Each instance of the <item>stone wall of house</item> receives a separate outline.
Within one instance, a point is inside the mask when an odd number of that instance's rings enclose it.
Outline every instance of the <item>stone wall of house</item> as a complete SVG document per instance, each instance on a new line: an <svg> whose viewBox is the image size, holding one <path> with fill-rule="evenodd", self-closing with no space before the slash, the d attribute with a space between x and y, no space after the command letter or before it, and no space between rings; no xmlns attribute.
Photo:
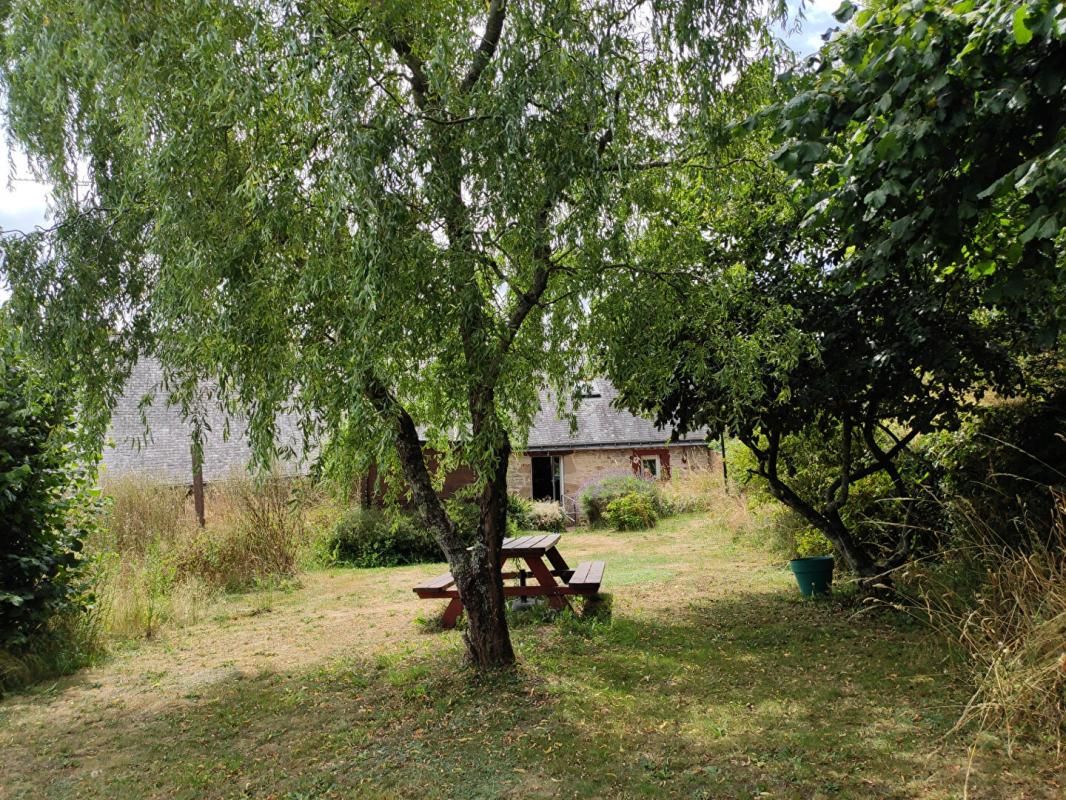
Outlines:
<svg viewBox="0 0 1066 800"><path fill-rule="evenodd" d="M563 494L566 499L568 512L580 514L578 496L585 485L612 475L633 475L633 456L639 453L659 454L662 463L667 460L661 456L669 452L669 471L671 476L678 476L693 470L720 469L720 456L701 443L655 448L624 448L579 450L550 454L562 456ZM527 498L532 497L532 463L530 454L520 453L511 455L508 471L508 491Z"/></svg>

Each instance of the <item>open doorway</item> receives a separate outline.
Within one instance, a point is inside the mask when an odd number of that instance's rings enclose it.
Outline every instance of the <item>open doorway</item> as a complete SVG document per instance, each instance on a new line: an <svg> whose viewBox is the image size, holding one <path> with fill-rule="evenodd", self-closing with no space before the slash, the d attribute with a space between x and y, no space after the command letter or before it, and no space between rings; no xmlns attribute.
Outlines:
<svg viewBox="0 0 1066 800"><path fill-rule="evenodd" d="M560 456L532 456L532 496L534 500L543 500L561 502L562 496L562 462Z"/></svg>

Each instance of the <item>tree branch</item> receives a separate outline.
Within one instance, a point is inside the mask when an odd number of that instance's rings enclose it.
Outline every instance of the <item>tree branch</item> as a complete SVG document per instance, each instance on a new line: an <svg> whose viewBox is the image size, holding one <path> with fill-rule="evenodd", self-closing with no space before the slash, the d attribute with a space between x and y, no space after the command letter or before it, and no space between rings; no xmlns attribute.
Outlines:
<svg viewBox="0 0 1066 800"><path fill-rule="evenodd" d="M464 94L472 89L491 60L497 48L502 32L506 10L506 0L492 0L489 9L485 30L480 43L475 52L472 62L463 79L461 86L461 90Z"/></svg>
<svg viewBox="0 0 1066 800"><path fill-rule="evenodd" d="M429 85L424 70L424 63L413 52L408 42L402 38L396 37L390 43L393 49L408 68L410 72L408 79L411 85L416 106L422 111L425 107Z"/></svg>
<svg viewBox="0 0 1066 800"><path fill-rule="evenodd" d="M500 351L501 355L507 352L532 309L537 306L548 287L551 274L559 268L552 260L550 246L543 241L547 231L548 221L557 197L562 192L556 192L547 198L538 213L536 222L537 242L534 248L534 259L538 264L529 287L526 291L520 294L518 302L512 310L500 342Z"/></svg>
<svg viewBox="0 0 1066 800"><path fill-rule="evenodd" d="M744 157L739 157L719 164L708 164L685 158L666 159L628 164L623 167L614 164L600 167L601 170L611 171L622 169L636 171L646 171L671 168L692 169L710 172L721 171L740 164L747 164L758 168L762 171L766 171L765 165L753 159Z"/></svg>
<svg viewBox="0 0 1066 800"><path fill-rule="evenodd" d="M849 483L854 483L884 470L883 462L875 461L847 475L845 479ZM884 457L890 462L919 434L919 430L916 426L902 438L897 441L890 450L884 453ZM829 492L834 494L840 485L845 481L843 474L840 478L836 479L830 487Z"/></svg>
<svg viewBox="0 0 1066 800"><path fill-rule="evenodd" d="M383 382L370 372L363 376L365 395L373 408L385 421L394 426L396 445L404 475L411 489L414 502L424 521L436 534L450 562L456 553L463 552L463 543L432 485L432 481L425 459L416 425L408 412Z"/></svg>
<svg viewBox="0 0 1066 800"><path fill-rule="evenodd" d="M863 427L863 434L866 445L877 461L881 462L883 467L892 481L901 502L909 503L904 521L896 548L886 562L886 567L891 570L901 565L908 559L912 550L912 537L914 530L912 522L912 516L915 506L901 474L893 461L877 442L874 431L875 419L871 419L869 423ZM898 443L899 439L890 433L893 437L894 441Z"/></svg>
<svg viewBox="0 0 1066 800"><path fill-rule="evenodd" d="M839 482L835 482L827 494L826 501L826 514L834 514L847 502L849 491L851 475L852 433L852 420L845 415L842 425L842 443L841 476Z"/></svg>

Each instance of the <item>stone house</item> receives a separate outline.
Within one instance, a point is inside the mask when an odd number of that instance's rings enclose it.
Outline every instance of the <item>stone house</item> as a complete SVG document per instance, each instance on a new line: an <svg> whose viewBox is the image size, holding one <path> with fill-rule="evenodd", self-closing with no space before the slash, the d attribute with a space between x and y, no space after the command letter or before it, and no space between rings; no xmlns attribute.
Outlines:
<svg viewBox="0 0 1066 800"><path fill-rule="evenodd" d="M670 443L670 435L649 421L613 407L617 392L606 379L587 384L574 409L576 426L558 416L557 404L546 391L524 448L511 455L508 473L509 490L530 499L558 501L573 519L580 515L578 496L584 485L610 475L635 475L663 481L685 471L712 468L719 464L718 455L708 448L702 430ZM192 484L192 426L177 409L166 405L159 390L163 376L159 363L146 358L137 365L114 411L108 440L104 449L101 475L106 479L134 474L170 484ZM218 411L207 413L209 427L203 438L203 481L220 481L244 470L251 458L241 419L230 420L230 435L224 435L225 420ZM449 496L475 479L470 468L459 468L446 475L442 495ZM283 416L277 422L284 444L300 453L296 418ZM279 465L282 472L292 475L307 474L314 455ZM381 492L375 491L376 475L367 476L360 492L369 503Z"/></svg>
<svg viewBox="0 0 1066 800"><path fill-rule="evenodd" d="M536 500L550 500L562 503L568 514L575 518L580 514L578 495L585 485L611 475L636 475L649 479L664 480L689 471L710 469L720 464L718 455L707 446L705 431L697 431L670 443L669 433L659 429L650 421L613 407L617 392L608 380L596 380L587 385L574 410L576 426L572 428L569 420L560 419L554 402L545 394L532 426L525 449L512 455L508 472L509 491Z"/></svg>

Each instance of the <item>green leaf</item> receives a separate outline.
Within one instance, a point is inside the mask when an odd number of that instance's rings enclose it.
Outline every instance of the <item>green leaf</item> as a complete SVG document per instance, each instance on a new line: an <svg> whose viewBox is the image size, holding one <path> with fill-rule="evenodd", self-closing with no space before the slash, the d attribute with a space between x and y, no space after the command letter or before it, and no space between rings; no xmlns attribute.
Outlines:
<svg viewBox="0 0 1066 800"><path fill-rule="evenodd" d="M1023 5L1016 9L1014 13L1012 22L1013 32L1016 43L1023 45L1027 44L1033 39L1033 32L1025 25L1025 20L1028 10L1027 6Z"/></svg>
<svg viewBox="0 0 1066 800"><path fill-rule="evenodd" d="M843 23L847 23L854 15L858 9L856 5L849 0L845 0L837 9L833 15L838 22Z"/></svg>
<svg viewBox="0 0 1066 800"><path fill-rule="evenodd" d="M879 188L868 193L864 198L864 203L869 207L876 209L880 209L886 202L888 194L884 188Z"/></svg>

